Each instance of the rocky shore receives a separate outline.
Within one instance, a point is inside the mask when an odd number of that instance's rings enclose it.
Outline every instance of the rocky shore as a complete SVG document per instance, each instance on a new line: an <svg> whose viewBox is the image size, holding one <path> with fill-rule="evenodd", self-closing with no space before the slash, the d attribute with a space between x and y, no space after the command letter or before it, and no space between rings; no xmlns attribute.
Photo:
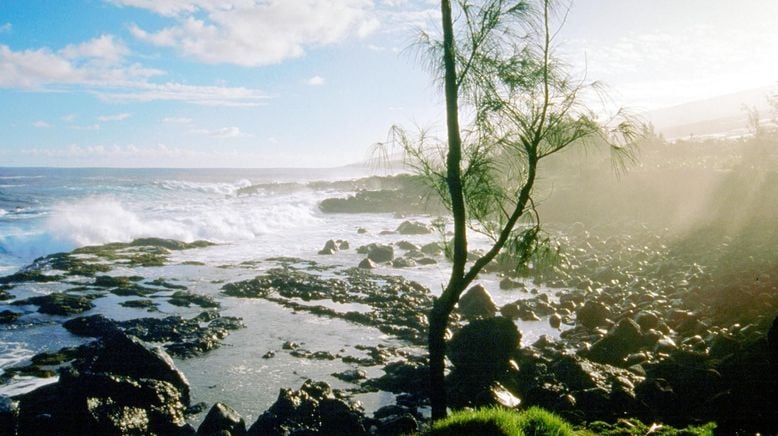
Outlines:
<svg viewBox="0 0 778 436"><path fill-rule="evenodd" d="M56 382L15 397L0 399L0 434L13 434L145 434L286 434L312 432L335 434L398 434L421 431L425 424L427 366L421 350L426 335L426 313L434 298L427 288L399 276L373 273L370 266L403 270L424 259L445 263L443 250L433 233L427 246L405 242L372 244L354 248L335 239L313 258L357 251L366 262L339 270L310 260L281 258L263 260L276 265L253 277L220 284L222 297L268 301L296 313L336 319L377 330L408 345L400 348L364 343L361 355L290 342L261 356L271 365L279 352L301 360L338 361L352 368L332 375L351 387L338 390L319 380L281 390L275 403L248 423L225 402L193 404L187 379L169 357L205 359L231 332L245 327L241 319L221 315L219 299L165 279L114 274L117 265L164 266L173 251L207 246L152 239L87 248L43 258L17 273L0 279L4 300L0 321L11 328L30 311L63 318L63 326L74 335L96 339L83 345L37 355L24 364L4 369L5 380L16 376L57 377ZM502 290L474 286L463 299L454 320L448 357L453 366L447 378L452 407L499 404L509 408L541 406L582 427L592 429L636 420L682 427L715 422L721 434L778 433L778 294L775 287L778 274L768 256L757 262L746 253L769 253L774 238L770 235L741 239L738 243L697 240L674 245L648 229L593 233L576 224L558 230L556 238L565 249L558 265L517 272L495 265L492 269ZM146 311L153 316L119 320L89 313L106 296L121 298L121 305ZM555 338L545 336L531 344L522 343L516 320L547 324L561 333ZM367 413L352 397L374 391L394 392L396 402ZM15 288L23 283L63 283L63 290L42 296L16 298ZM188 309L192 315L162 316L154 311L162 304ZM491 294L501 292L516 296L507 303L497 305ZM398 235L428 227L410 222L394 232ZM196 429L188 418L209 410ZM555 289L553 293L537 292L540 283ZM380 367L383 376L367 375Z"/></svg>

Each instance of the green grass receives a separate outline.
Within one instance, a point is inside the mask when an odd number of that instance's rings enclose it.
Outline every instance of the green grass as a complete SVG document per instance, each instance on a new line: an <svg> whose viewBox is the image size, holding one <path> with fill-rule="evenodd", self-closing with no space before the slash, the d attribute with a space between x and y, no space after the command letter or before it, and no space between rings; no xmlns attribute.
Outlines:
<svg viewBox="0 0 778 436"><path fill-rule="evenodd" d="M716 425L714 422L699 426L690 426L683 429L679 429L669 426L654 424L650 426L643 423L638 420L634 419L622 419L612 424L599 421L593 422L587 426L587 430L594 434L606 436L640 436L648 434L659 436L712 436Z"/></svg>
<svg viewBox="0 0 778 436"><path fill-rule="evenodd" d="M533 407L524 411L518 412L497 408L483 408L474 410L454 412L448 417L435 423L427 436L448 435L479 435L532 436L572 436L577 434L571 425L558 416L537 407Z"/></svg>
<svg viewBox="0 0 778 436"><path fill-rule="evenodd" d="M423 434L427 436L439 436L443 435L464 436L475 435L518 436L592 436L596 435L615 436L642 436L648 434L660 436L712 436L716 426L714 422L699 426L691 426L681 429L656 424L647 425L636 419L623 419L611 424L598 421L591 423L582 429L577 429L560 417L541 408L533 407L523 411L515 411L493 407L453 412L446 418L435 423L430 431Z"/></svg>

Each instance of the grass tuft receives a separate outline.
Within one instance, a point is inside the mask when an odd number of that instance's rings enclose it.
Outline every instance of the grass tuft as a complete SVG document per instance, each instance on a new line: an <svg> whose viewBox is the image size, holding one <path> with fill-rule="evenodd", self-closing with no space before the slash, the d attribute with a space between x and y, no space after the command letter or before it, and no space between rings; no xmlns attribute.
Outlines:
<svg viewBox="0 0 778 436"><path fill-rule="evenodd" d="M483 408L474 410L454 412L448 417L435 423L427 436L448 435L472 435L476 434L514 436L572 436L576 434L571 425L558 416L537 407L533 407L524 411L516 412L499 408Z"/></svg>

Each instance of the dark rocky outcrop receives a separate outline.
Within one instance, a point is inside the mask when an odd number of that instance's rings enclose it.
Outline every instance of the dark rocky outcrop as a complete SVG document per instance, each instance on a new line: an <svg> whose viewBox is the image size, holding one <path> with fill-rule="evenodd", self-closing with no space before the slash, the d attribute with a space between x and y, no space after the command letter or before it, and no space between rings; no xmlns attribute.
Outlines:
<svg viewBox="0 0 778 436"><path fill-rule="evenodd" d="M326 242L324 246L318 253L320 255L330 255L335 254L337 251L349 249L349 244L347 241L338 239L339 240L335 240L331 239Z"/></svg>
<svg viewBox="0 0 778 436"><path fill-rule="evenodd" d="M0 324L9 324L15 322L21 315L21 313L16 312L8 310L4 310L0 312Z"/></svg>
<svg viewBox="0 0 778 436"><path fill-rule="evenodd" d="M400 224L396 230L397 233L404 235L409 235L428 234L432 232L429 227L425 224L419 222L413 221L405 221Z"/></svg>
<svg viewBox="0 0 778 436"><path fill-rule="evenodd" d="M590 359L597 362L620 366L624 364L625 359L629 354L638 351L644 344L645 340L641 332L641 328L636 322L628 318L624 318L606 336L594 343L586 355Z"/></svg>
<svg viewBox="0 0 778 436"><path fill-rule="evenodd" d="M231 330L235 330L243 327L243 323L239 318L229 317L220 317L217 312L207 311L191 319L185 319L179 316L171 316L163 318L140 318L117 322L100 315L74 318L63 323L64 328L76 335L92 337L107 337L118 331L122 331L140 338L145 341L163 343L167 351L179 357L192 357L211 350L219 346L221 339L225 338ZM209 323L204 328L200 323Z"/></svg>
<svg viewBox="0 0 778 436"><path fill-rule="evenodd" d="M277 400L267 411L263 413L249 429L247 434L254 435L321 434L367 435L367 430L363 412L360 405L344 398L339 392L335 391L326 383L307 380L299 390L281 389Z"/></svg>
<svg viewBox="0 0 778 436"><path fill-rule="evenodd" d="M194 433L194 429L185 422L184 412L189 402L189 386L182 374L177 370L168 356L158 348L152 348L137 340L118 331L92 344L79 348L79 356L70 367L61 368L59 381L18 397L19 403L18 433L26 435L60 434L65 435L100 434L105 435L132 434L154 434L187 435Z"/></svg>
<svg viewBox="0 0 778 436"><path fill-rule="evenodd" d="M374 275L362 269L351 269L341 278L326 278L307 272L277 268L269 270L265 274L249 280L227 284L222 288L225 294L238 297L261 298L277 303L294 310L310 312L320 316L327 316L339 318L352 322L375 327L386 333L405 339L417 344L423 343L426 337L427 321L424 314L431 306L432 300L428 289L414 282L395 276L384 276ZM338 303L358 303L370 306L369 311L340 311L321 305L303 304L294 299L300 299L306 302L321 300L328 300Z"/></svg>
<svg viewBox="0 0 778 436"><path fill-rule="evenodd" d="M490 378L495 374L507 368L508 362L512 354L520 346L521 334L510 319L502 317L496 317L472 321L455 334L448 344L447 354L456 370Z"/></svg>
<svg viewBox="0 0 778 436"><path fill-rule="evenodd" d="M381 263L388 262L392 261L394 257L394 251L393 247L389 245L372 244L368 247L367 254L367 258L377 263Z"/></svg>
<svg viewBox="0 0 778 436"><path fill-rule="evenodd" d="M607 306L600 302L590 300L585 302L583 306L577 311L576 318L579 323L587 328L592 329L596 328L600 326L607 325L606 321L610 315L610 311Z"/></svg>
<svg viewBox="0 0 778 436"><path fill-rule="evenodd" d="M39 305L38 312L53 315L67 316L85 312L95 307L92 301L96 296L90 295L74 295L63 293L53 293L48 295L32 297L27 299L14 302L15 305Z"/></svg>
<svg viewBox="0 0 778 436"><path fill-rule="evenodd" d="M236 411L227 405L217 401L211 408L197 431L197 436L245 436L247 432L244 420Z"/></svg>

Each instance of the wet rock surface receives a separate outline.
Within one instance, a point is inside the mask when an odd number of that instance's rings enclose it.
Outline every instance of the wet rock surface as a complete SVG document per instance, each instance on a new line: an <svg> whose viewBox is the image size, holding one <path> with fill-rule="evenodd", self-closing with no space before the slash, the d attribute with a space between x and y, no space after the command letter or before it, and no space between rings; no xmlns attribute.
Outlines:
<svg viewBox="0 0 778 436"><path fill-rule="evenodd" d="M396 336L420 345L425 342L427 323L425 313L431 307L432 299L428 290L417 283L395 276L382 276L374 275L362 270L351 270L336 278L325 278L311 273L290 268L276 268L251 280L227 284L222 289L226 295L245 298L261 298L278 303L292 309L341 319L378 328L382 332ZM325 300L345 305L342 311L314 303ZM349 304L366 305L369 309L355 310L348 308ZM305 304L296 301L301 299Z"/></svg>
<svg viewBox="0 0 778 436"><path fill-rule="evenodd" d="M429 226L423 223L415 221L405 221L400 224L396 230L396 232L402 235L411 235L426 234L433 233Z"/></svg>
<svg viewBox="0 0 778 436"><path fill-rule="evenodd" d="M444 210L439 202L431 195L431 190L419 176L401 174L396 176L380 177L374 177L355 181L349 188L358 190L355 194L342 198L328 198L320 202L319 208L326 213L415 213L438 212Z"/></svg>
<svg viewBox="0 0 778 436"><path fill-rule="evenodd" d="M223 403L217 402L211 408L197 431L197 436L221 436L225 435L236 436L245 436L247 432L245 423L243 419L234 409Z"/></svg>
<svg viewBox="0 0 778 436"><path fill-rule="evenodd" d="M157 348L150 347L137 339L118 331L94 343L79 347L76 357L72 365L59 370L59 381L18 397L19 406L16 427L18 434L24 435L51 434L74 435L89 434L164 434L179 435L192 434L195 430L186 423L184 412L189 402L189 386L184 376L175 367L167 354Z"/></svg>
<svg viewBox="0 0 778 436"><path fill-rule="evenodd" d="M324 382L314 382L308 379L299 390L281 389L275 403L254 422L248 431L249 435L264 435L309 434L333 434L364 435L368 434L364 414L360 404L351 401Z"/></svg>
<svg viewBox="0 0 778 436"><path fill-rule="evenodd" d="M94 307L92 300L97 297L93 295L83 296L61 293L53 293L43 296L33 297L23 300L18 300L13 303L16 305L35 305L39 307L38 312L52 315L67 316L81 313L89 310Z"/></svg>
<svg viewBox="0 0 778 436"><path fill-rule="evenodd" d="M243 323L240 319L232 317L222 317L216 312L204 312L192 319L185 319L179 316L171 316L163 318L142 318L117 322L100 315L76 318L66 321L62 326L75 335L94 337L102 337L110 335L120 330L149 342L163 343L166 350L177 357L187 358L196 356L216 348L229 332L243 327Z"/></svg>

